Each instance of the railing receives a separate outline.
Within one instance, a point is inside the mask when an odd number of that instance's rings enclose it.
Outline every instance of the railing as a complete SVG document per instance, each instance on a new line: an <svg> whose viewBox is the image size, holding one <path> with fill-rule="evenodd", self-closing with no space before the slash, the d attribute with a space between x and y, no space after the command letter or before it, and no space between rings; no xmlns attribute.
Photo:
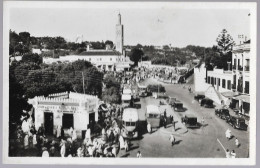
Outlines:
<svg viewBox="0 0 260 168"><path fill-rule="evenodd" d="M243 71L243 67L239 65L238 68L238 70Z"/></svg>
<svg viewBox="0 0 260 168"><path fill-rule="evenodd" d="M245 70L244 68L245 71L250 71L250 66L245 66Z"/></svg>
<svg viewBox="0 0 260 168"><path fill-rule="evenodd" d="M236 65L233 65L232 68L234 70L236 70Z"/></svg>

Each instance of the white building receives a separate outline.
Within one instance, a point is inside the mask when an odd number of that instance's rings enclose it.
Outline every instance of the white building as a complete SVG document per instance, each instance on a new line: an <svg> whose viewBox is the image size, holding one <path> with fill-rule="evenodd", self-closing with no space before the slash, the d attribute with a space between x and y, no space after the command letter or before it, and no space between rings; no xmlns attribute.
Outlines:
<svg viewBox="0 0 260 168"><path fill-rule="evenodd" d="M234 45L232 56L233 79L233 83L232 87L234 91L238 92L241 95L234 97L233 96L232 102L234 107L238 109L242 112L242 114L249 116L250 106L250 39L242 44L235 46Z"/></svg>
<svg viewBox="0 0 260 168"><path fill-rule="evenodd" d="M215 69L212 71L207 71L204 63L199 67L194 67L194 76L195 92L205 94L205 96L211 99L220 105L222 104L228 105L232 108L238 109L244 116L249 116L250 108L250 88L249 90L250 82L250 40L234 47L232 53L232 70L225 71L222 69Z"/></svg>
<svg viewBox="0 0 260 168"><path fill-rule="evenodd" d="M133 63L128 56L125 55L125 51L123 50L124 36L123 26L121 23L121 16L122 15L118 14L118 22L116 26L116 40L115 44L116 48L115 50L109 49L107 46L105 50L96 50L90 49L89 44L87 47L87 51L83 52L79 55L73 55L61 56L57 59L53 58L48 58L44 57L43 60L44 63L49 64L60 61L61 62L72 62L78 60L85 60L90 62L99 69L101 70L108 71L118 71L129 70L130 66L134 64Z"/></svg>
<svg viewBox="0 0 260 168"><path fill-rule="evenodd" d="M72 127L76 130L78 136L81 137L83 131L87 130L87 125L91 122L98 121L98 107L99 99L95 96L76 93L72 92L68 93L67 91L63 93L52 94L47 97L39 96L34 97L33 99L29 99L28 103L33 105L35 114L35 126L37 129L43 124L47 133L52 134L54 133L58 126L62 126L66 130Z"/></svg>

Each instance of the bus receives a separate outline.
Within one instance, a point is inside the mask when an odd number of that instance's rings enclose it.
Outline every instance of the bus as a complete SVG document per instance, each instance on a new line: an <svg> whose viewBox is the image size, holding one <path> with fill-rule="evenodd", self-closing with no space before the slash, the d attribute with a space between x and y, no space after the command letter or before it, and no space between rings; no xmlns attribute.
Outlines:
<svg viewBox="0 0 260 168"><path fill-rule="evenodd" d="M161 115L160 111L158 106L154 105L147 105L146 110L146 115L147 123L149 122L151 124L151 128L156 128L160 127Z"/></svg>
<svg viewBox="0 0 260 168"><path fill-rule="evenodd" d="M122 126L121 135L125 138L130 138L128 139L137 138L138 136L138 124L139 120L138 113L137 109L133 108L127 108L125 109L124 109L122 117Z"/></svg>
<svg viewBox="0 0 260 168"><path fill-rule="evenodd" d="M123 94L121 98L122 102L122 106L124 107L128 107L129 106L132 99L132 96L128 94Z"/></svg>
<svg viewBox="0 0 260 168"><path fill-rule="evenodd" d="M140 97L146 97L147 95L147 86L143 85L139 85L138 83L138 93Z"/></svg>

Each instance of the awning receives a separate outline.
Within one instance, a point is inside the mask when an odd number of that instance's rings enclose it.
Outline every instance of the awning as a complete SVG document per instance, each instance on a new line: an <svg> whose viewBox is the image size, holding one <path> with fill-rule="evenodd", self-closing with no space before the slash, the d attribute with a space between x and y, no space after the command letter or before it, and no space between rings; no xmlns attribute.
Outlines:
<svg viewBox="0 0 260 168"><path fill-rule="evenodd" d="M242 100L244 102L250 103L250 96L248 95L239 95L234 97L233 98L233 99L240 100Z"/></svg>
<svg viewBox="0 0 260 168"><path fill-rule="evenodd" d="M228 98L231 98L238 95L238 93L234 92L222 92L221 95Z"/></svg>
<svg viewBox="0 0 260 168"><path fill-rule="evenodd" d="M122 96L122 100L131 100L131 95L127 95L123 94Z"/></svg>

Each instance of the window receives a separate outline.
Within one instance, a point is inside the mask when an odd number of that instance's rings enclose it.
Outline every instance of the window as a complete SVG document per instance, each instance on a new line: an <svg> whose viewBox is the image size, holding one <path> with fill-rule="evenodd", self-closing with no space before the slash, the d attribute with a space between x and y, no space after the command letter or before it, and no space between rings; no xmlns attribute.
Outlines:
<svg viewBox="0 0 260 168"><path fill-rule="evenodd" d="M215 84L216 86L216 83L217 79L215 78L214 77Z"/></svg>
<svg viewBox="0 0 260 168"><path fill-rule="evenodd" d="M102 61L102 58L100 58L100 61Z"/></svg>
<svg viewBox="0 0 260 168"><path fill-rule="evenodd" d="M249 81L245 81L245 92L244 90L245 93L249 94Z"/></svg>
<svg viewBox="0 0 260 168"><path fill-rule="evenodd" d="M218 78L218 86L220 86L220 78Z"/></svg>
<svg viewBox="0 0 260 168"><path fill-rule="evenodd" d="M91 58L89 58L89 61L91 61Z"/></svg>
<svg viewBox="0 0 260 168"><path fill-rule="evenodd" d="M231 90L231 80L228 80L227 83L227 89L230 90Z"/></svg>
<svg viewBox="0 0 260 168"><path fill-rule="evenodd" d="M110 61L112 61L112 58L110 58Z"/></svg>
<svg viewBox="0 0 260 168"><path fill-rule="evenodd" d="M210 84L210 77L208 77L207 83Z"/></svg>
<svg viewBox="0 0 260 168"><path fill-rule="evenodd" d="M214 85L214 77L211 77L211 84Z"/></svg>
<svg viewBox="0 0 260 168"><path fill-rule="evenodd" d="M224 79L222 79L222 88L226 88L225 85L226 80Z"/></svg>

